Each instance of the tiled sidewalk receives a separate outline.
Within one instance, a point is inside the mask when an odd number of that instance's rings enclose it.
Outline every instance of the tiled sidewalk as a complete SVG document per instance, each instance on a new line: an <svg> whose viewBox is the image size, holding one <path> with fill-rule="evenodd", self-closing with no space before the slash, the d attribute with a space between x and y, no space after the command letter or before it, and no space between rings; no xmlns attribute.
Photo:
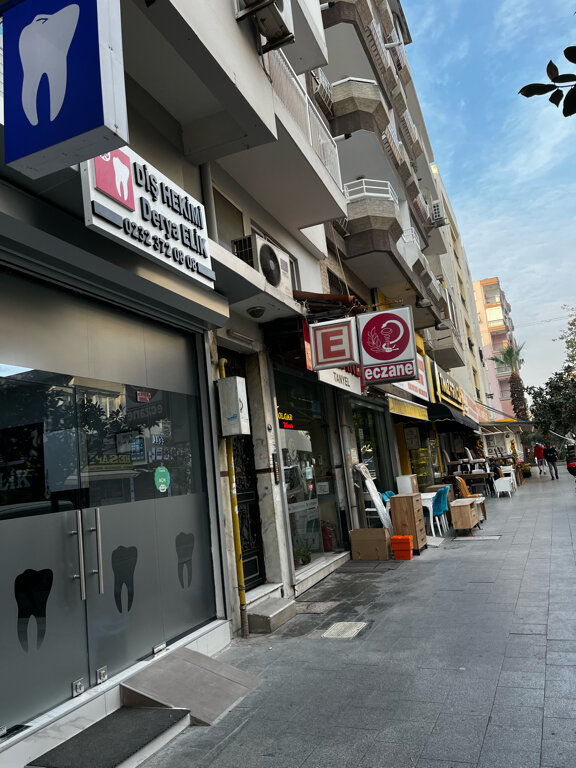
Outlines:
<svg viewBox="0 0 576 768"><path fill-rule="evenodd" d="M264 768L540 768L574 768L576 764L576 566L572 532L576 525L576 495L574 481L561 466L559 482L535 475L511 498L490 499L482 534L501 535L497 540L451 541L408 562L375 564L349 563L301 597L301 602L334 602L326 613L301 613L272 635L238 640L220 658L262 677L262 686L211 728L191 728L145 763L146 768ZM336 621L367 623L366 628L354 639L325 639L321 634Z"/></svg>

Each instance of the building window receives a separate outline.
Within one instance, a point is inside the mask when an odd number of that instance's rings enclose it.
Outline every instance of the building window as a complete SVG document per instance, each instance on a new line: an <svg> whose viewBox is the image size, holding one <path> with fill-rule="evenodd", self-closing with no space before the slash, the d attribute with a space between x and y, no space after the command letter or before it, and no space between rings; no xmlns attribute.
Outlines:
<svg viewBox="0 0 576 768"><path fill-rule="evenodd" d="M218 191L214 188L213 192L218 233L218 241L221 246L232 252L232 242L244 238L245 234L244 229L243 214L238 208Z"/></svg>

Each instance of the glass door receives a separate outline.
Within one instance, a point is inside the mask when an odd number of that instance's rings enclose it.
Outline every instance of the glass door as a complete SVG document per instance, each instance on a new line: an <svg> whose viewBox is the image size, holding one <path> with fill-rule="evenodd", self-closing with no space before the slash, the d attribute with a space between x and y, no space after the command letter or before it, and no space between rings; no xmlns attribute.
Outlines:
<svg viewBox="0 0 576 768"><path fill-rule="evenodd" d="M0 616L0 676L3 694L0 698L0 725L10 731L40 713L80 692L88 680L87 632L85 611L87 588L83 557L82 521L78 505L79 490L75 399L73 389L58 384L58 377L46 374L42 383L22 381L21 369L2 366L4 376L0 377Z"/></svg>

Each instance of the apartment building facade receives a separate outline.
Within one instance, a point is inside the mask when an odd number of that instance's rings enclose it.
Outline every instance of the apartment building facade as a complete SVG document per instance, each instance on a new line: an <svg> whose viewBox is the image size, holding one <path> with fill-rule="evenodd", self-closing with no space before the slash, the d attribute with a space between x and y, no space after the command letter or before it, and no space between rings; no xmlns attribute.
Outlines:
<svg viewBox="0 0 576 768"><path fill-rule="evenodd" d="M224 373L247 382L250 433L232 438L244 569L249 604L299 595L348 558L347 531L362 524L364 511L354 466L366 462L382 490L393 487L396 475L422 467L422 484L442 471L439 443L454 439L445 424L474 429L463 402L443 407L438 374L472 365L458 294L458 271L448 279L447 197L431 164L433 156L404 51L411 38L399 3L353 0L323 9L313 0L272 3L268 11L222 0L202 4L202 14L185 1L121 0L122 42L130 145L36 180L0 164L0 472L0 547L2 678L13 695L0 701L0 768L20 768L43 750L121 706L120 684L136 670L154 663L154 652L186 646L213 655L238 632L238 589L228 466L215 384ZM311 371L308 324L357 310L412 306L421 362L421 381L362 389L356 370ZM166 250L162 234L147 253L123 235L112 237L96 216L105 208L128 215L130 188L151 222L160 222L150 178L170 189L165 219L193 210L195 259L181 261L181 242ZM125 169L112 187L106 169L115 158ZM313 561L305 567L294 561L296 550L306 549ZM47 119L46 94L39 93L39 120ZM449 409L429 418L428 404ZM454 220L449 237L459 243Z"/></svg>

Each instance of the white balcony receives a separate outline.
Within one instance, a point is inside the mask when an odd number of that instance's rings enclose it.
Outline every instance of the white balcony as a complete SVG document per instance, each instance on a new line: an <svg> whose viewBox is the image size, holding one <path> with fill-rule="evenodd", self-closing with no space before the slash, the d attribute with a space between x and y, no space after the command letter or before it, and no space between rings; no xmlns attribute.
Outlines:
<svg viewBox="0 0 576 768"><path fill-rule="evenodd" d="M348 202L362 198L370 197L375 198L380 198L391 201L398 206L398 197L391 183L385 180L374 180L362 179L355 181L346 183L344 186L345 195Z"/></svg>
<svg viewBox="0 0 576 768"><path fill-rule="evenodd" d="M417 158L422 152L422 147L417 127L414 122L408 109L406 109L401 115L401 123L403 132L407 140L408 145L413 155Z"/></svg>
<svg viewBox="0 0 576 768"><path fill-rule="evenodd" d="M397 86L397 69L394 63L389 50L385 47L386 43L385 38L380 23L373 19L365 29L365 34L368 45L371 51L380 76L387 88L391 91Z"/></svg>
<svg viewBox="0 0 576 768"><path fill-rule="evenodd" d="M341 184L339 159L336 144L320 114L306 92L283 52L275 50L266 55L275 98L275 108L277 119L278 140L257 148L223 158L219 161L223 168L251 194L254 199L289 229L299 229L346 216L346 206Z"/></svg>
<svg viewBox="0 0 576 768"><path fill-rule="evenodd" d="M430 211L429 207L422 193L418 193L418 195L414 198L413 202L415 210L421 220L425 224L430 224L431 220Z"/></svg>
<svg viewBox="0 0 576 768"><path fill-rule="evenodd" d="M276 49L269 54L270 73L273 87L275 92L296 121L316 153L323 163L335 182L341 187L340 168L336 144L328 129L291 66L283 52Z"/></svg>
<svg viewBox="0 0 576 768"><path fill-rule="evenodd" d="M333 88L328 78L322 69L316 69L311 72L311 75L314 81L314 91L316 99L320 107L326 116L329 118L333 116Z"/></svg>
<svg viewBox="0 0 576 768"><path fill-rule="evenodd" d="M403 160L402 145L398 137L395 129L393 125L389 124L382 134L382 140L392 161L397 165L401 164Z"/></svg>

